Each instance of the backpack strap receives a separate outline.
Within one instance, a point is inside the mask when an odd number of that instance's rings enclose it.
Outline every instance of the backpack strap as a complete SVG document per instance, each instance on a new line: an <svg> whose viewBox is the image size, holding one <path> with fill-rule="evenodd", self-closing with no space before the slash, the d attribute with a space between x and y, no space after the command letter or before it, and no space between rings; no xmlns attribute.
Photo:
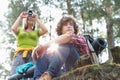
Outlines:
<svg viewBox="0 0 120 80"><path fill-rule="evenodd" d="M97 56L93 47L89 41L90 40L86 39L88 46L91 52L90 54L91 56L90 55L92 63L95 64L99 65L98 57Z"/></svg>

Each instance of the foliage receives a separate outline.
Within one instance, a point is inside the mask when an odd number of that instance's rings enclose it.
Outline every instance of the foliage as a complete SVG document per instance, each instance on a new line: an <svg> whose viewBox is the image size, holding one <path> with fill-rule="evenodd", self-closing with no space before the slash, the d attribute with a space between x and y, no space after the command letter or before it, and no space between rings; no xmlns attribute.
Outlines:
<svg viewBox="0 0 120 80"><path fill-rule="evenodd" d="M0 66L0 78L4 77L2 78L6 79L6 77L10 74L9 70L5 69L5 67L1 65Z"/></svg>

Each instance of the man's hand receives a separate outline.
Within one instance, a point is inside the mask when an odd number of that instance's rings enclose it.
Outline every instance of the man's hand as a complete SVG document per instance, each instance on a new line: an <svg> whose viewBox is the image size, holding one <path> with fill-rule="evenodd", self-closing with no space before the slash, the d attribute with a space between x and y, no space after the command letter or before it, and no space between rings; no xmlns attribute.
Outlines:
<svg viewBox="0 0 120 80"><path fill-rule="evenodd" d="M41 45L37 46L34 50L34 54L38 57L43 57L44 54L46 50L45 51L44 45Z"/></svg>
<svg viewBox="0 0 120 80"><path fill-rule="evenodd" d="M36 61L38 57L43 57L45 53L45 51L46 51L44 46L42 45L38 45L40 46L35 47L32 53L33 62L34 61Z"/></svg>

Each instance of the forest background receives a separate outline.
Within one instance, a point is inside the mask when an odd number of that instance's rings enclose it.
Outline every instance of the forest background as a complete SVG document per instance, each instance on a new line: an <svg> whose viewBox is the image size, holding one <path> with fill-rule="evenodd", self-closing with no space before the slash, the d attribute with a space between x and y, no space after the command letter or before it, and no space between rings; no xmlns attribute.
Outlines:
<svg viewBox="0 0 120 80"><path fill-rule="evenodd" d="M116 46L120 46L120 4L120 0L3 0L5 1L0 0L0 37L1 35L0 42L0 80L6 80L9 75L10 71L10 67L14 50L17 46L15 38L15 36L11 30L11 26L14 22L18 16L22 11L26 11L30 9L39 14L39 17L42 22L47 27L49 31L48 34L47 34L40 38L40 43L42 43L56 37L55 32L56 25L57 23L63 15L67 15L68 14L73 16L77 19L76 20L80 27L80 34L88 34L95 38L99 37L104 38L107 42L107 46L100 56L100 62L105 62L105 61L109 62L112 58L112 56L110 50L112 48Z"/></svg>

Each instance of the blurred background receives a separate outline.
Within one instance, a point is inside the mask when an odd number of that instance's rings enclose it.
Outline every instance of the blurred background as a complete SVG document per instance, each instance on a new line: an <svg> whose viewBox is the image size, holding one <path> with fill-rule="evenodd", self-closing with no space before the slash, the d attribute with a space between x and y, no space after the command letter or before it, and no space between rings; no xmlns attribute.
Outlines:
<svg viewBox="0 0 120 80"><path fill-rule="evenodd" d="M120 0L0 0L0 80L6 80L9 75L10 71L10 67L14 51L17 46L16 43L15 36L11 30L11 26L14 22L18 16L22 11L26 11L30 9L39 14L39 17L43 24L47 27L49 32L45 35L40 38L40 43L44 43L46 41L50 40L55 37L56 37L55 32L56 25L63 15L67 15L67 14L71 15L75 17L77 22L79 26L80 34L88 34L95 38L100 37L105 39L106 42L107 40L107 47L99 56L99 61L102 63L112 59L112 55L111 54L110 49L116 46L120 46L120 4Z"/></svg>

